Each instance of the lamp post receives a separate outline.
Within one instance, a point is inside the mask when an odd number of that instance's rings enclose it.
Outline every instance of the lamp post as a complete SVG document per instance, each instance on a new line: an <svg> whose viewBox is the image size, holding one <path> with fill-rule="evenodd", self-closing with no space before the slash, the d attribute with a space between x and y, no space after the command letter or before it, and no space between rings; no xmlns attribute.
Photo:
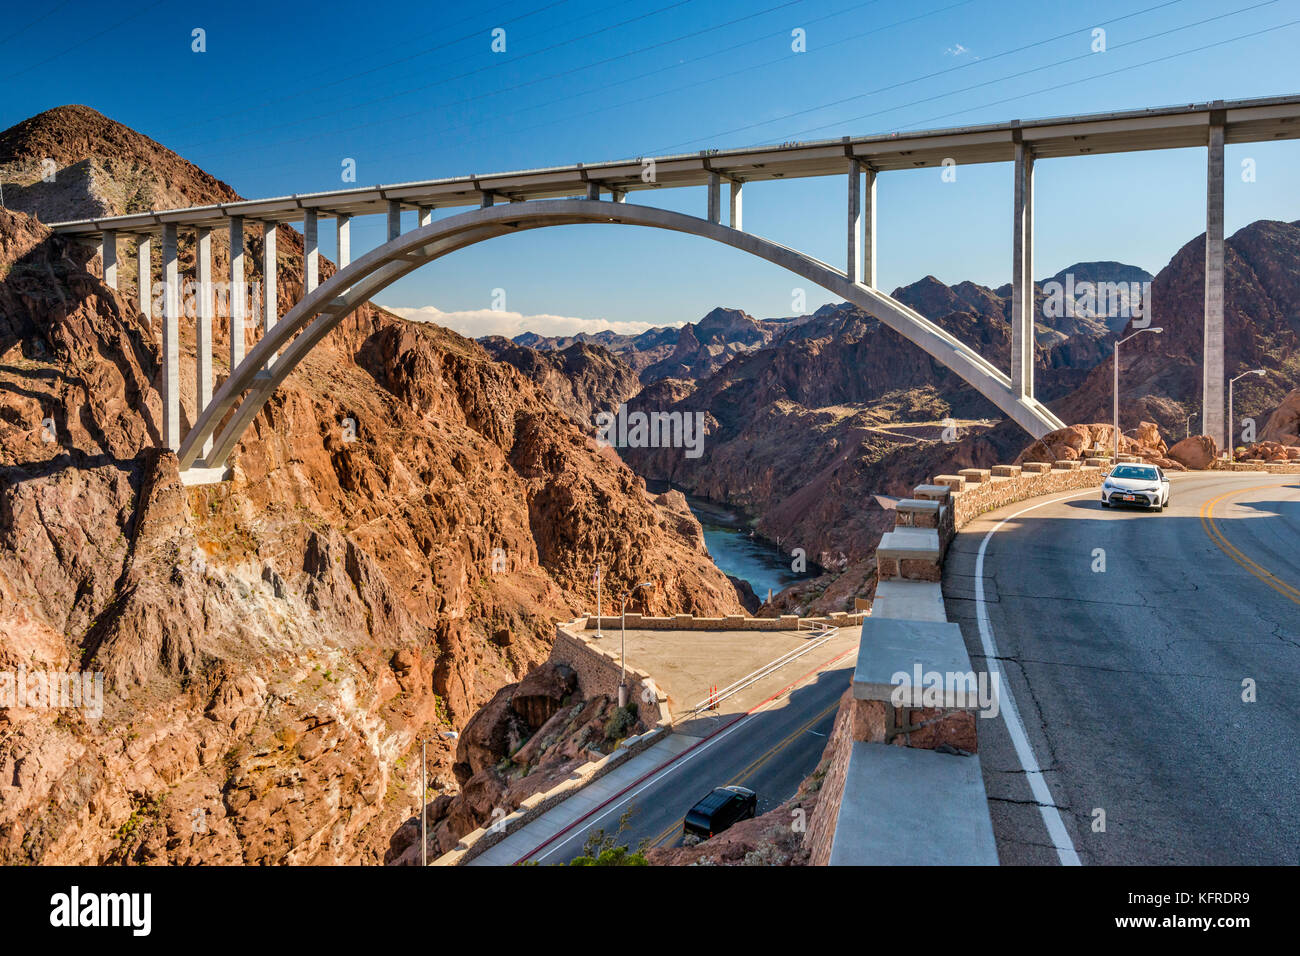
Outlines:
<svg viewBox="0 0 1300 956"><path fill-rule="evenodd" d="M627 703L627 691L625 679L626 663L626 636L625 615L627 601L637 589L651 586L652 582L646 581L638 584L622 594L621 621L621 661L620 680L618 690L618 707L625 707Z"/></svg>
<svg viewBox="0 0 1300 956"><path fill-rule="evenodd" d="M1186 417L1185 424L1185 438L1190 437L1190 421L1197 416L1198 413L1194 412Z"/></svg>
<svg viewBox="0 0 1300 956"><path fill-rule="evenodd" d="M1235 461L1235 425L1233 409L1233 386L1236 381L1248 375L1257 375L1262 376L1266 374L1266 369L1253 369L1242 373L1229 381L1228 418L1228 449L1229 459Z"/></svg>
<svg viewBox="0 0 1300 956"><path fill-rule="evenodd" d="M1113 357L1114 370L1113 397L1114 450L1113 464L1118 464L1120 443L1119 407L1119 367L1120 359L1119 346L1144 332L1153 332L1158 334L1162 332L1162 327L1141 328L1120 341L1116 341Z"/></svg>

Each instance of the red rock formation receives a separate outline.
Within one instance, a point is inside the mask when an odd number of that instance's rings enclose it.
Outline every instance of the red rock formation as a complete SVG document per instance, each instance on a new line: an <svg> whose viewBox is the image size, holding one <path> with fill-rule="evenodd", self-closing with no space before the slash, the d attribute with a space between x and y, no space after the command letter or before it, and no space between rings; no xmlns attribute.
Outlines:
<svg viewBox="0 0 1300 956"><path fill-rule="evenodd" d="M590 564L605 559L607 589L650 577L659 585L646 599L655 613L740 611L735 590L710 561L678 509L660 505L617 457L595 446L531 383L469 341L435 326L411 326L367 304L321 344L276 394L235 452L233 481L198 489L181 486L174 455L155 451L160 422L158 330L143 325L128 286L120 296L102 284L92 251L51 236L35 219L0 209L0 670L80 668L105 675L104 716L35 708L0 710L0 861L11 863L193 862L379 862L391 835L418 802L419 738L428 737L432 773L450 786L454 755L437 731L461 727L502 686L519 680L548 654L552 621L590 604ZM118 168L171 168L193 202L231 198L178 157L115 127ZM98 114L73 110L36 132L58 138L68 160L104 147ZM279 243L282 308L301 282L301 239L286 228ZM192 325L182 322L183 427L194 419ZM17 133L0 134L0 160L13 156Z"/></svg>
<svg viewBox="0 0 1300 956"><path fill-rule="evenodd" d="M1180 463L1190 469L1206 469L1212 461L1218 457L1218 450L1214 441L1210 436L1200 435L1186 437L1168 450L1168 457Z"/></svg>

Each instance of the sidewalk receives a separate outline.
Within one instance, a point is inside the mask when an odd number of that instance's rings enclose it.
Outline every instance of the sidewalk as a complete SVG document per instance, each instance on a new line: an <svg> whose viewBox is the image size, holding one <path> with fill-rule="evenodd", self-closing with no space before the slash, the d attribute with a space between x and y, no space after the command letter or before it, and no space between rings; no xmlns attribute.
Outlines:
<svg viewBox="0 0 1300 956"><path fill-rule="evenodd" d="M636 781L698 742L697 738L670 732L665 738L603 776L466 863L467 866L508 866L549 838L574 823ZM608 833L617 828L617 818L599 823ZM597 814L583 823L585 827L596 822Z"/></svg>

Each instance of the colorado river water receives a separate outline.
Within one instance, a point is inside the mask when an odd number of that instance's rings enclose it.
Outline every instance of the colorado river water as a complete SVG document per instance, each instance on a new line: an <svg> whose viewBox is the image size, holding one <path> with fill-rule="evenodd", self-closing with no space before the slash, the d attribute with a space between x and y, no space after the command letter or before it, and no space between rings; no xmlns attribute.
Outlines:
<svg viewBox="0 0 1300 956"><path fill-rule="evenodd" d="M686 495L687 502L692 512L701 523L707 548L715 563L724 573L748 582L759 599L766 601L769 589L774 594L795 581L814 576L810 573L792 571L792 557L764 539L750 536L750 523L744 515L728 506ZM651 491L662 492L670 487L666 483L646 482Z"/></svg>

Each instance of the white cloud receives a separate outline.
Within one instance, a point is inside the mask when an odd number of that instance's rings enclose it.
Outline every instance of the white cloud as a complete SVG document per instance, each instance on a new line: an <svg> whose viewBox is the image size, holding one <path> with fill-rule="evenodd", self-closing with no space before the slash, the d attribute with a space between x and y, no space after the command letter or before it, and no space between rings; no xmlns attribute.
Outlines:
<svg viewBox="0 0 1300 956"><path fill-rule="evenodd" d="M588 319L545 314L529 315L508 311L497 311L489 309L444 312L432 306L416 307L401 307L383 306L386 310L410 321L435 323L472 339L492 334L512 338L524 332L532 332L546 336L570 336L580 332L594 333L607 330L623 334L638 334L654 326L649 322L613 322L601 319Z"/></svg>
<svg viewBox="0 0 1300 956"><path fill-rule="evenodd" d="M958 57L966 54L970 51L960 43L957 43L945 50L945 55L949 56Z"/></svg>

